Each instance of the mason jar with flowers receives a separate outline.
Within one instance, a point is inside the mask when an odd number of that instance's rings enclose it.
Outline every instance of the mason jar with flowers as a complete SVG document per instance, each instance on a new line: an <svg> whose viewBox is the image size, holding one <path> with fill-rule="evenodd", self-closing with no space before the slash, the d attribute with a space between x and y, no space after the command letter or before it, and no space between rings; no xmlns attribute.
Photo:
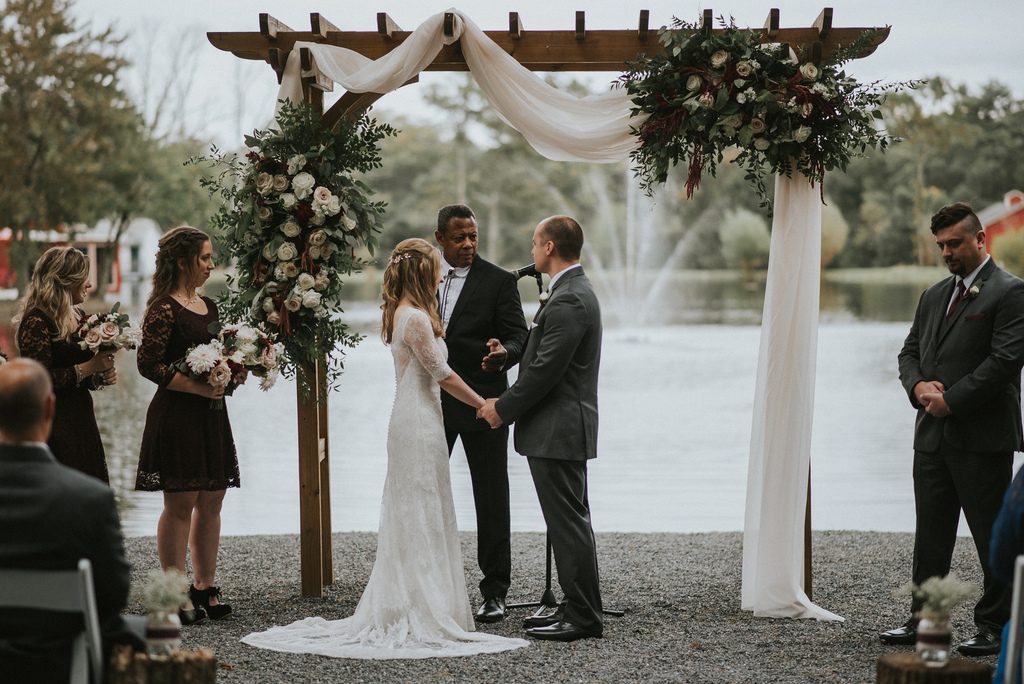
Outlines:
<svg viewBox="0 0 1024 684"><path fill-rule="evenodd" d="M951 646L952 636L950 624L950 611L977 592L976 586L962 581L953 574L943 577L935 576L926 580L919 585L908 583L895 592L897 596L911 596L922 605L918 617L916 650L923 663L930 667L942 667L947 664Z"/></svg>

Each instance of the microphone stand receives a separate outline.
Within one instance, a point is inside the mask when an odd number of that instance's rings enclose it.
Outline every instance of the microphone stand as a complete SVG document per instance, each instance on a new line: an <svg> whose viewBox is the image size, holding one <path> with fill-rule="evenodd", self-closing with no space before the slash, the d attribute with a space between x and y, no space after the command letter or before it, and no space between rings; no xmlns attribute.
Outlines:
<svg viewBox="0 0 1024 684"><path fill-rule="evenodd" d="M534 602L525 602L506 605L507 609L526 608L539 608L531 617L548 617L558 608L559 604L552 590L552 549L550 536L546 531L545 535L546 557L545 587L539 600ZM543 292L543 285L542 274L534 269L531 274L536 280L539 294ZM624 611L615 609L602 609L603 614L619 617L624 616ZM534 265L512 272L518 277L526 276L526 272L519 274Z"/></svg>

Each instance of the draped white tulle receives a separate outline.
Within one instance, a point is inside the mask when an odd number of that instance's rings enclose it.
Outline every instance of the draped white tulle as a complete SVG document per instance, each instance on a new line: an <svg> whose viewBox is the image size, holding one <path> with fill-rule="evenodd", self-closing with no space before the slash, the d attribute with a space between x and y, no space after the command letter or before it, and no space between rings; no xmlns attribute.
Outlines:
<svg viewBox="0 0 1024 684"><path fill-rule="evenodd" d="M438 381L450 375L444 342L434 337L427 314L417 309L402 308L396 314L392 346L397 386L387 439L388 465L381 509L377 554L369 581L352 617L336 620L313 617L243 637L243 643L272 650L359 659L409 659L471 655L504 651L526 646L528 642L475 631L469 603L450 483L447 445L443 428Z"/></svg>
<svg viewBox="0 0 1024 684"><path fill-rule="evenodd" d="M433 61L443 46L459 40L467 65L488 101L507 124L519 131L534 149L545 157L558 161L613 163L627 159L638 140L630 133L630 125L639 125L643 118L630 116L631 100L624 89L613 89L598 95L579 97L553 87L510 56L460 11L451 9L455 16L453 37L445 37L443 31L443 13L431 16L400 44L383 57L371 60L349 49L300 40L290 53L277 99L302 100L299 48L310 48L316 64L324 74L350 92L384 94L400 87L418 74Z"/></svg>
<svg viewBox="0 0 1024 684"><path fill-rule="evenodd" d="M759 616L843 620L838 616L813 604L803 590L803 536L813 412L820 280L820 246L821 206L818 188L794 170L792 178L777 177L768 274L764 305L753 414L744 534L741 607Z"/></svg>
<svg viewBox="0 0 1024 684"><path fill-rule="evenodd" d="M803 591L803 526L812 421L820 270L820 201L817 188L795 171L792 178L777 177L768 281L764 310L749 467L743 559L742 608L763 616L810 617L829 620L841 618L812 604ZM495 110L541 154L552 160L614 163L626 160L638 141L629 130L643 119L629 116L631 103L625 90L613 89L602 95L580 98L557 90L515 61L458 10L451 10L456 16L453 37L443 35L443 13L432 16L387 55L374 62L348 49L308 42L296 42L296 47L309 47L320 70L349 91L385 93L404 85L433 61L443 45L458 40L470 71ZM291 51L278 98L302 99L298 49Z"/></svg>

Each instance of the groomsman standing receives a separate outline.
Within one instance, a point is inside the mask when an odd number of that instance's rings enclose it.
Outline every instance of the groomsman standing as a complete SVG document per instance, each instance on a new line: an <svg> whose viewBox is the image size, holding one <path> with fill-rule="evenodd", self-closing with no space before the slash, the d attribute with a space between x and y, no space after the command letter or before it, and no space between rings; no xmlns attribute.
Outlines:
<svg viewBox="0 0 1024 684"><path fill-rule="evenodd" d="M478 232L474 212L466 205L448 205L439 210L435 237L442 251L443 281L439 288L438 299L452 369L484 398L498 396L508 387L506 371L518 362L526 336L526 328L515 276L477 256ZM479 585L483 600L475 619L481 622L496 622L504 619L511 572L509 490L507 467L508 428L493 430L465 404L442 392L442 407L449 453L460 436L466 453L472 482L478 529L478 561L483 577Z"/></svg>
<svg viewBox="0 0 1024 684"><path fill-rule="evenodd" d="M496 400L490 399L478 412L493 428L515 422L515 450L527 457L548 533L565 602L548 624L530 627L525 632L533 638L562 641L602 636L603 621L595 538L592 529L587 486L587 461L596 456L598 418L597 391L602 334L600 307L592 287L579 262L584 236L580 225L568 216L554 216L540 222L533 235L532 254L537 270L550 276L549 294L538 313L528 337L517 382Z"/></svg>
<svg viewBox="0 0 1024 684"><path fill-rule="evenodd" d="M1001 628L1009 617L1010 592L992 577L989 567L989 546L993 525L1011 477L1013 452L1024 449L1020 399L1021 368L1024 363L1024 282L999 268L986 252L985 234L977 216L967 204L957 203L944 207L932 217L931 232L952 276L927 289L920 299L912 326L899 357L900 379L916 412L913 471L916 511L916 527L912 575L915 584L949 572L961 510L967 519L983 570L983 593L973 612L978 633L957 648L964 655L987 655L999 652ZM902 626L880 635L884 643L909 644L916 640L917 620L913 616ZM912 614L921 608L916 600L911 607Z"/></svg>

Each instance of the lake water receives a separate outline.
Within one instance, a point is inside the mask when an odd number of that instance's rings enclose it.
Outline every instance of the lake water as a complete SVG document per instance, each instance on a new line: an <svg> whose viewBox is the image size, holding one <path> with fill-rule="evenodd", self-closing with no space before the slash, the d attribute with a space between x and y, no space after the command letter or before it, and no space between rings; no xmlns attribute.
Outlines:
<svg viewBox="0 0 1024 684"><path fill-rule="evenodd" d="M595 531L688 532L740 530L743 526L747 466L763 287L726 282L681 283L670 292L674 304L656 325L606 327L600 384L599 457L588 466ZM896 359L923 284L826 284L823 288L812 453L814 528L912 531L914 522L911 470L914 413L897 379ZM348 354L341 389L330 396L331 492L334 531L375 530L386 467L385 438L394 385L391 353L376 337L377 304L367 301L347 307L350 320L369 336ZM283 379L269 393L261 393L253 382L227 400L240 460L242 487L228 491L223 512L223 534L295 533L299 530L296 440L296 391L293 383ZM156 387L136 373L132 352L120 358L121 382L94 395L114 487L122 500L123 524L128 535L153 535L162 503L161 494L132 491L146 408ZM513 531L545 529L525 459L509 451ZM459 445L452 459L452 481L460 529L475 529L470 477ZM524 301L535 301L535 294L524 288Z"/></svg>

